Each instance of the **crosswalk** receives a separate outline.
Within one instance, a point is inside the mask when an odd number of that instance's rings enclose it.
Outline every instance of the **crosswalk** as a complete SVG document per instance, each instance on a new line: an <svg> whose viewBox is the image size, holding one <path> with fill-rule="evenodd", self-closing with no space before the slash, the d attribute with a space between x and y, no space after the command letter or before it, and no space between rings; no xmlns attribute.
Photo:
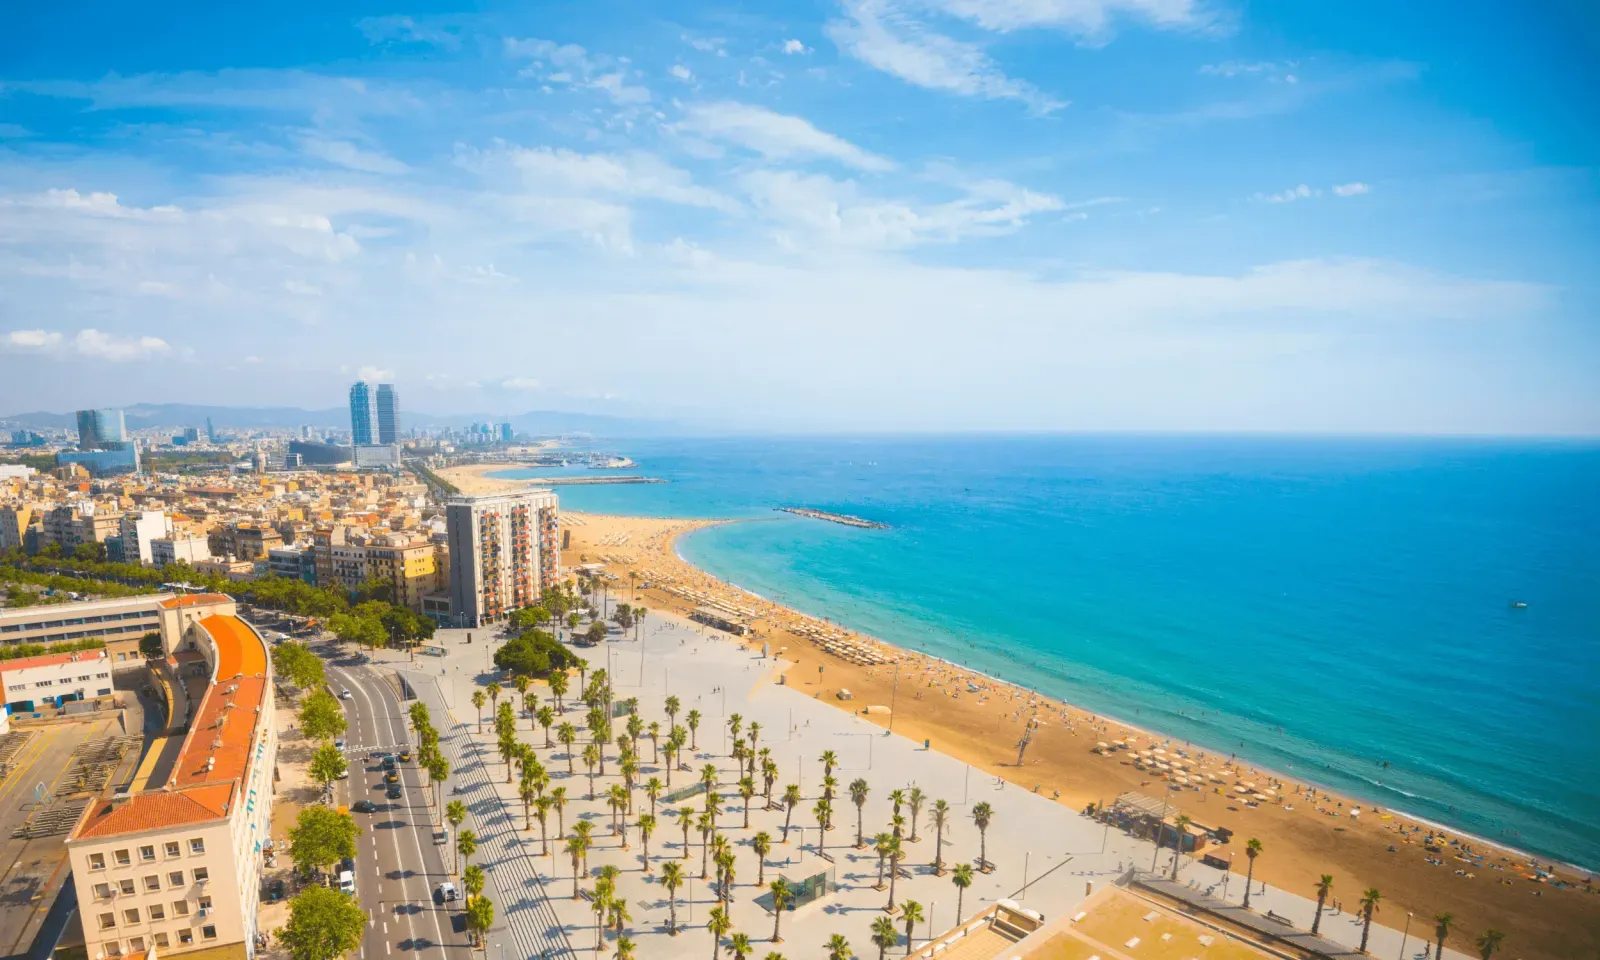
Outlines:
<svg viewBox="0 0 1600 960"><path fill-rule="evenodd" d="M497 905L522 954L531 960L551 960L577 956L552 906L532 854L537 847L524 847L515 815L499 799L485 760L489 755L458 726L445 722L448 715L434 678L416 673L405 676L434 713L441 725L440 746L463 793L475 798L468 803L469 818L464 825L472 828L478 837L478 850L474 858L501 893Z"/></svg>

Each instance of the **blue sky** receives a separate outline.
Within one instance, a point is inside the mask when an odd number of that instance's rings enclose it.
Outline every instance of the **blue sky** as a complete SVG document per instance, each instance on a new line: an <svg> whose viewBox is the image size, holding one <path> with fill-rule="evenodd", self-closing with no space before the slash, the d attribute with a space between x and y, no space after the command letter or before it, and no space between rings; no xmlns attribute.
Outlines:
<svg viewBox="0 0 1600 960"><path fill-rule="evenodd" d="M54 4L9 11L0 40L0 410L166 401L333 406L355 375L395 380L411 408L442 412L566 409L676 417L739 428L911 430L1230 430L1600 434L1600 197L1599 16L1577 4L1209 2L1205 0L873 0L748 4L601 3L438 5L277 4L269 17L231 4Z"/></svg>

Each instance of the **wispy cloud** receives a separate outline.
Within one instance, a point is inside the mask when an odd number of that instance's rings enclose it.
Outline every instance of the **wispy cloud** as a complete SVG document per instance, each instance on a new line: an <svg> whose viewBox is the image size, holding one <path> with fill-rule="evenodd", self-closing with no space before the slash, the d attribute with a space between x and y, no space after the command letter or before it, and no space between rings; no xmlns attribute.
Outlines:
<svg viewBox="0 0 1600 960"><path fill-rule="evenodd" d="M1008 77L978 45L959 40L935 31L890 0L844 0L845 17L828 23L825 31L843 52L874 68L920 87L971 97L1018 100L1035 112L1044 115L1068 106L1028 82Z"/></svg>
<svg viewBox="0 0 1600 960"><path fill-rule="evenodd" d="M461 39L457 34L441 26L424 24L408 16L393 16L367 17L357 21L357 26L371 43L419 43L455 50L461 47Z"/></svg>
<svg viewBox="0 0 1600 960"><path fill-rule="evenodd" d="M763 107L731 101L691 104L686 110L682 128L704 137L745 147L769 158L783 160L818 158L831 159L861 170L879 172L894 169L893 161L865 150L841 138L818 129L805 119L772 111Z"/></svg>
<svg viewBox="0 0 1600 960"><path fill-rule="evenodd" d="M86 327L69 339L61 332L39 329L16 330L8 332L0 342L10 352L33 352L75 356L121 363L143 360L173 354L173 349L167 341L155 336L121 336Z"/></svg>
<svg viewBox="0 0 1600 960"><path fill-rule="evenodd" d="M1363 195L1370 192L1370 188L1367 184L1360 182L1354 182L1349 184L1337 185L1332 188L1333 193L1337 196L1342 197L1351 197Z"/></svg>
<svg viewBox="0 0 1600 960"><path fill-rule="evenodd" d="M506 390L527 391L538 390L542 384L538 379L525 377L513 377L501 381L500 386Z"/></svg>
<svg viewBox="0 0 1600 960"><path fill-rule="evenodd" d="M377 151L363 149L348 141L328 139L315 135L309 135L301 140L302 148L307 155L349 169L370 173L395 175L406 173L410 168L404 163Z"/></svg>
<svg viewBox="0 0 1600 960"><path fill-rule="evenodd" d="M808 47L801 41L797 39L789 39L784 42L782 52L787 55L806 55L811 53L812 49Z"/></svg>
<svg viewBox="0 0 1600 960"><path fill-rule="evenodd" d="M1003 32L1033 28L1059 29L1090 40L1107 38L1115 19L1123 18L1162 29L1217 28L1226 22L1219 14L1196 0L926 0L932 5L951 15L967 19L988 30Z"/></svg>
<svg viewBox="0 0 1600 960"><path fill-rule="evenodd" d="M1275 193L1258 192L1252 196L1253 201L1282 204L1323 197L1325 191L1321 188L1312 187L1304 183ZM1334 196L1346 198L1364 195L1370 192L1370 187L1366 183L1356 182L1333 186L1329 189Z"/></svg>
<svg viewBox="0 0 1600 960"><path fill-rule="evenodd" d="M642 85L630 82L628 64L615 58L595 56L578 44L562 44L538 38L505 38L503 44L506 55L518 59L527 59L535 61L523 74L549 84L567 85L601 91L619 106L636 107L651 101L651 91Z"/></svg>
<svg viewBox="0 0 1600 960"><path fill-rule="evenodd" d="M739 203L717 191L696 185L688 173L646 153L620 155L588 154L564 148L521 148L502 144L483 151L462 151L458 156L465 165L491 174L497 167L509 167L518 174L528 189L558 194L593 195L658 200L679 205L737 212Z"/></svg>

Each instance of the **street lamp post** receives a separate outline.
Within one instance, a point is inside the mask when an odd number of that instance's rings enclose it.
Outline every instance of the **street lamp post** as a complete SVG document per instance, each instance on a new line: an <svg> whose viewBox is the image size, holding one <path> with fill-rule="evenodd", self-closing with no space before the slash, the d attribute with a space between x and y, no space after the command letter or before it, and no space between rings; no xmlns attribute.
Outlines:
<svg viewBox="0 0 1600 960"><path fill-rule="evenodd" d="M1405 949L1408 939L1409 929L1409 925L1415 914L1408 911L1406 924L1404 929L1402 942L1398 956L1399 960L1403 960L1405 953Z"/></svg>

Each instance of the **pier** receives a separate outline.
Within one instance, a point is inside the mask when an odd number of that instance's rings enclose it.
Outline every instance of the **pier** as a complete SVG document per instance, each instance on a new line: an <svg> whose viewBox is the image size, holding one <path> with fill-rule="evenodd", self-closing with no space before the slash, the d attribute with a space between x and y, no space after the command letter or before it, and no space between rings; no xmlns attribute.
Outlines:
<svg viewBox="0 0 1600 960"><path fill-rule="evenodd" d="M880 522L872 521L850 515L838 514L807 508L785 506L774 509L804 517L836 523L847 526L866 529L888 529L888 525Z"/></svg>
<svg viewBox="0 0 1600 960"><path fill-rule="evenodd" d="M560 477L528 478L520 481L532 486L592 485L603 484L652 484L669 482L664 479L633 475L614 476Z"/></svg>

